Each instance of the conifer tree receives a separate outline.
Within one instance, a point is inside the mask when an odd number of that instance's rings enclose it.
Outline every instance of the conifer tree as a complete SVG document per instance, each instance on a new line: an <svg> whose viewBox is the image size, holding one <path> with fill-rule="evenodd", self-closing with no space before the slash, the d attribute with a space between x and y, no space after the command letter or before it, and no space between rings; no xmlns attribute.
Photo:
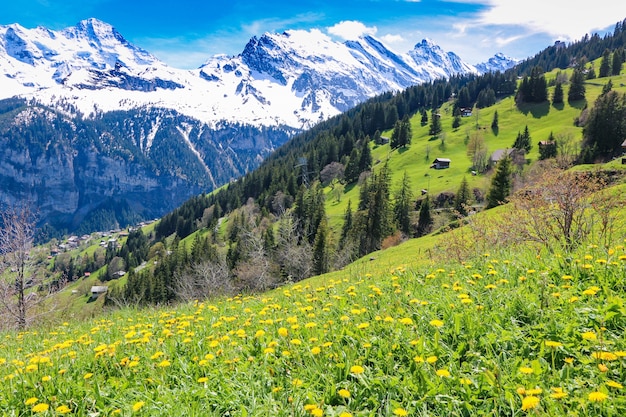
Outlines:
<svg viewBox="0 0 626 417"><path fill-rule="evenodd" d="M313 275L320 275L328 272L330 263L329 261L328 236L328 227L326 218L324 217L320 222L319 226L318 226L313 245Z"/></svg>
<svg viewBox="0 0 626 417"><path fill-rule="evenodd" d="M498 114L497 110L495 110L491 126L492 131L493 131L496 135L499 130L499 125Z"/></svg>
<svg viewBox="0 0 626 417"><path fill-rule="evenodd" d="M609 49L605 49L603 54L599 71L599 77L601 78L609 76L611 72L611 55Z"/></svg>
<svg viewBox="0 0 626 417"><path fill-rule="evenodd" d="M512 171L511 166L511 161L510 157L506 156L499 161L496 167L496 171L492 179L490 187L486 197L487 203L486 209L495 207L504 203L509 195L511 187L511 175Z"/></svg>
<svg viewBox="0 0 626 417"><path fill-rule="evenodd" d="M468 212L467 213L467 208L470 204L471 196L467 179L464 176L462 181L455 197L454 207L457 212L462 216L467 216Z"/></svg>
<svg viewBox="0 0 626 417"><path fill-rule="evenodd" d="M623 47L620 47L620 48L614 51L613 53L611 69L611 74L614 75L620 75L625 57L625 52Z"/></svg>
<svg viewBox="0 0 626 417"><path fill-rule="evenodd" d="M584 83L584 76L580 68L575 68L570 78L570 87L568 93L568 101L574 101L586 99L585 98L586 89Z"/></svg>
<svg viewBox="0 0 626 417"><path fill-rule="evenodd" d="M513 145L513 148L521 150L523 150L527 153L529 152L532 147L530 135L528 130L528 126L526 125L523 133L518 133L517 137Z"/></svg>
<svg viewBox="0 0 626 417"><path fill-rule="evenodd" d="M433 221L430 204L430 200L428 195L426 195L426 198L421 202L418 221L417 232L417 237L423 236L431 232Z"/></svg>
<svg viewBox="0 0 626 417"><path fill-rule="evenodd" d="M420 120L421 126L425 126L428 122L428 116L426 110L422 108L421 112L420 110L421 118Z"/></svg>
<svg viewBox="0 0 626 417"><path fill-rule="evenodd" d="M563 90L562 83L558 82L557 82L553 93L552 102L554 104L559 104L563 103Z"/></svg>
<svg viewBox="0 0 626 417"><path fill-rule="evenodd" d="M437 136L442 130L441 122L440 120L440 116L436 111L434 108L431 115L431 124L429 130L429 135L433 136Z"/></svg>
<svg viewBox="0 0 626 417"><path fill-rule="evenodd" d="M344 247L353 226L353 215L351 205L351 200L349 200L344 214L342 227L339 241L338 245L340 250Z"/></svg>
<svg viewBox="0 0 626 417"><path fill-rule="evenodd" d="M405 170L400 187L395 196L394 203L394 220L399 230L406 235L410 235L411 222L410 221L410 212L411 202L413 198L410 181L407 173Z"/></svg>

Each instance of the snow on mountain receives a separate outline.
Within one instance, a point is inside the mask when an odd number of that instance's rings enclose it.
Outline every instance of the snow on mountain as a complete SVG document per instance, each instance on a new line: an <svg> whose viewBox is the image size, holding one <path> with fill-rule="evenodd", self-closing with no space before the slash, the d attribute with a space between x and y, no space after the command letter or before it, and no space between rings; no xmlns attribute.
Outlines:
<svg viewBox="0 0 626 417"><path fill-rule="evenodd" d="M234 56L217 55L211 58L199 68L191 71L171 68L146 51L131 44L110 25L95 19L88 19L61 31L53 31L43 28L27 29L17 24L0 27L0 98L15 96L33 98L46 105L70 104L86 115L115 110L126 110L143 107L159 107L172 109L212 126L225 122L303 129L348 109L372 96L458 73L478 73L477 69L464 62L453 52L445 52L431 41L425 39L406 54L398 55L370 36L343 43L336 42L318 30L290 30L278 35L268 33L250 40L241 54Z"/></svg>
<svg viewBox="0 0 626 417"><path fill-rule="evenodd" d="M497 53L486 62L475 65L475 68L482 74L489 72L494 72L498 71L503 72L513 67L521 61L505 55L501 53Z"/></svg>

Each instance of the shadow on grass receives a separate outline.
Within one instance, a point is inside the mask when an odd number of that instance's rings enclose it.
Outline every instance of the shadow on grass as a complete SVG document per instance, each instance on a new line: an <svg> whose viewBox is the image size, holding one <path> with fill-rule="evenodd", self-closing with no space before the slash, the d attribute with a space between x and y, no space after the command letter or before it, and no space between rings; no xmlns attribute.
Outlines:
<svg viewBox="0 0 626 417"><path fill-rule="evenodd" d="M582 110L586 105L587 104L586 99L580 99L582 100L568 101L568 103L570 106L579 110Z"/></svg>
<svg viewBox="0 0 626 417"><path fill-rule="evenodd" d="M540 103L518 103L517 106L520 111L525 115L531 114L533 118L540 118L548 115L550 107L550 103L547 101Z"/></svg>

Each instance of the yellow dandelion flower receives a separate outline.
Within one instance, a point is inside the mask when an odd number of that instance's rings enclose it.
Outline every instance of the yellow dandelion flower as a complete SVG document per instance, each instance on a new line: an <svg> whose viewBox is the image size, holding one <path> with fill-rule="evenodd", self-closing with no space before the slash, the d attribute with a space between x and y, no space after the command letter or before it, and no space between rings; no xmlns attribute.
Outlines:
<svg viewBox="0 0 626 417"><path fill-rule="evenodd" d="M606 383L606 385L613 388L622 389L623 387L623 385L615 381L609 380Z"/></svg>
<svg viewBox="0 0 626 417"><path fill-rule="evenodd" d="M470 385L472 384L472 380L468 378L462 378L458 381L462 384L465 385Z"/></svg>
<svg viewBox="0 0 626 417"><path fill-rule="evenodd" d="M288 334L288 329L287 329L284 327L280 327L278 330L278 334L283 337L286 337Z"/></svg>
<svg viewBox="0 0 626 417"><path fill-rule="evenodd" d="M94 374L92 373L86 373L83 378L85 379L89 379L93 377Z"/></svg>
<svg viewBox="0 0 626 417"><path fill-rule="evenodd" d="M588 394L588 400L594 402L601 402L607 399L608 397L606 394L598 391L595 391Z"/></svg>
<svg viewBox="0 0 626 417"><path fill-rule="evenodd" d="M424 358L421 356L418 355L413 358L413 360L417 363L422 363L424 362Z"/></svg>
<svg viewBox="0 0 626 417"><path fill-rule="evenodd" d="M435 363L438 359L438 357L433 355L434 356L429 356L426 360L427 363L431 364Z"/></svg>
<svg viewBox="0 0 626 417"><path fill-rule="evenodd" d="M209 381L208 377L201 377L199 378L198 378L197 382L200 383L205 383Z"/></svg>
<svg viewBox="0 0 626 417"><path fill-rule="evenodd" d="M436 319L434 319L429 322L430 325L438 328L442 327L444 324L444 322L440 320Z"/></svg>
<svg viewBox="0 0 626 417"><path fill-rule="evenodd" d="M358 365L354 365L350 367L350 372L354 374L361 374L365 371L363 367Z"/></svg>
<svg viewBox="0 0 626 417"><path fill-rule="evenodd" d="M532 374L534 372L532 368L524 366L525 367L520 367L519 370L522 374Z"/></svg>
<svg viewBox="0 0 626 417"><path fill-rule="evenodd" d="M530 395L535 396L540 394L544 391L540 388L534 388L526 390L526 395Z"/></svg>
<svg viewBox="0 0 626 417"><path fill-rule="evenodd" d="M408 412L403 408L399 407L393 410L393 414L396 416L408 416Z"/></svg>
<svg viewBox="0 0 626 417"><path fill-rule="evenodd" d="M66 405L63 405L59 406L55 409L58 414L66 414L71 412L72 410Z"/></svg>
<svg viewBox="0 0 626 417"><path fill-rule="evenodd" d="M414 324L413 320L411 318L407 317L400 319L400 323L406 325L410 325Z"/></svg>
<svg viewBox="0 0 626 417"><path fill-rule="evenodd" d="M315 417L319 417L323 416L323 411L321 408L317 407L310 411L311 415Z"/></svg>
<svg viewBox="0 0 626 417"><path fill-rule="evenodd" d="M49 404L45 403L40 403L33 406L32 411L32 412L39 413L48 411L49 407Z"/></svg>
<svg viewBox="0 0 626 417"><path fill-rule="evenodd" d="M165 360L161 361L158 365L158 367L163 367L161 368L168 367L171 365L171 362L167 360Z"/></svg>
<svg viewBox="0 0 626 417"><path fill-rule="evenodd" d="M451 375L449 371L445 369L440 369L436 371L436 375L440 377L450 377Z"/></svg>
<svg viewBox="0 0 626 417"><path fill-rule="evenodd" d="M139 401L135 403L134 403L132 407L132 411L135 412L139 411L143 406L144 408L145 402L143 401Z"/></svg>
<svg viewBox="0 0 626 417"><path fill-rule="evenodd" d="M292 380L292 385L296 387L302 386L303 384L303 380L297 378Z"/></svg>
<svg viewBox="0 0 626 417"><path fill-rule="evenodd" d="M30 397L32 398L28 398L25 402L25 405L32 405L38 402L38 398L36 397Z"/></svg>
<svg viewBox="0 0 626 417"><path fill-rule="evenodd" d="M555 348L563 346L563 344L559 342L548 340L549 341L545 341L545 346Z"/></svg>
<svg viewBox="0 0 626 417"><path fill-rule="evenodd" d="M351 413L347 412L344 411L339 414L339 417L353 417L353 415Z"/></svg>
<svg viewBox="0 0 626 417"><path fill-rule="evenodd" d="M314 355L316 355L320 353L321 351L320 347L316 346L312 348L311 349L311 353Z"/></svg>
<svg viewBox="0 0 626 417"><path fill-rule="evenodd" d="M339 391L338 389L338 394L343 398L349 398L351 397L351 393L346 389L340 389Z"/></svg>
<svg viewBox="0 0 626 417"><path fill-rule="evenodd" d="M526 391L527 390L523 387L518 387L516 390L516 392L520 395L525 395Z"/></svg>
<svg viewBox="0 0 626 417"><path fill-rule="evenodd" d="M540 401L539 397L537 397L533 395L529 395L529 396L524 397L522 401L522 410L525 410L524 411L536 408L539 405Z"/></svg>
<svg viewBox="0 0 626 417"><path fill-rule="evenodd" d="M50 376L45 376L43 377L42 378L42 382L47 382L51 380L53 378Z"/></svg>
<svg viewBox="0 0 626 417"><path fill-rule="evenodd" d="M561 399L567 397L568 395L562 388L558 387L554 388L552 388L552 392L553 391L550 395L551 398L556 399Z"/></svg>
<svg viewBox="0 0 626 417"><path fill-rule="evenodd" d="M599 365L598 363L598 368L602 373L603 371L603 373L608 371L608 367L605 365L601 363Z"/></svg>
<svg viewBox="0 0 626 417"><path fill-rule="evenodd" d="M597 352L595 352L591 355L598 360L613 361L618 359L618 356L611 352L601 351Z"/></svg>

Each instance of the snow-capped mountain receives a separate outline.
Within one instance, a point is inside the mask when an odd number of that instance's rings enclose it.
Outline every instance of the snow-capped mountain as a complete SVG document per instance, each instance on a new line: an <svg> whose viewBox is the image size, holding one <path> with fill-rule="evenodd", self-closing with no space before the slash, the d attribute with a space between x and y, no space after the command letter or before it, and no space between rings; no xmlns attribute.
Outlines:
<svg viewBox="0 0 626 417"><path fill-rule="evenodd" d="M169 67L147 52L131 44L111 26L96 19L81 21L77 26L56 32L43 28L27 29L16 24L0 27L0 99L17 95L54 106L59 100L71 104L85 115L103 111L138 108L144 106L169 108L213 126L223 120L260 126L288 126L295 129L301 129L346 110L368 98L386 91L399 90L414 84L460 73L476 73L476 69L451 52L445 52L431 41L424 40L403 56L395 54L377 40L369 36L343 43L336 42L320 31L287 31L281 34L266 34L251 39L239 56L214 56L198 69L189 71Z"/></svg>
<svg viewBox="0 0 626 417"><path fill-rule="evenodd" d="M481 73L494 72L498 71L503 72L513 67L521 61L505 55L501 53L497 53L486 62L475 65L475 68Z"/></svg>
<svg viewBox="0 0 626 417"><path fill-rule="evenodd" d="M109 218L111 212L136 213L143 218L159 217L196 193L209 191L254 169L270 152L298 132L353 107L375 95L454 74L478 73L477 69L426 39L404 54L396 54L378 40L368 36L340 44L318 30L293 30L253 37L238 56L216 55L194 71L171 68L146 51L131 44L110 25L90 18L71 28L55 31L44 28L27 29L17 24L0 27L0 204L26 200L36 203L42 220L54 222L59 229L80 230L94 226L96 219Z"/></svg>

